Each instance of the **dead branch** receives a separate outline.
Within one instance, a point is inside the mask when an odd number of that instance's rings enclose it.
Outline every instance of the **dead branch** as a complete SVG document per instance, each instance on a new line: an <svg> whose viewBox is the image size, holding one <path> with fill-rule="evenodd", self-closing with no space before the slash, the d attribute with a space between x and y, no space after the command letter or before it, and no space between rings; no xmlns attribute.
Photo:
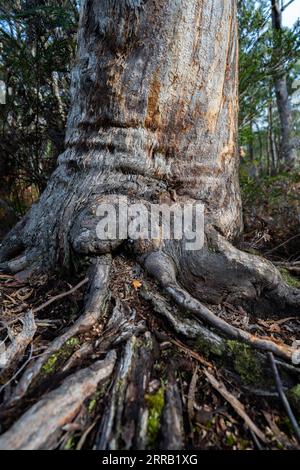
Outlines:
<svg viewBox="0 0 300 470"><path fill-rule="evenodd" d="M165 404L162 417L162 428L161 432L162 436L162 443L161 448L165 450L180 450L184 448L184 432L182 410L182 403L179 389L173 371L170 371L165 392Z"/></svg>
<svg viewBox="0 0 300 470"><path fill-rule="evenodd" d="M96 391L98 385L108 379L112 374L116 360L116 355L115 351L111 351L107 355L105 359L97 362L91 366L80 371L74 374L65 380L60 387L49 393L33 406L5 433L0 438L0 450L27 450L50 449L55 448L59 436L63 431L62 427L71 422L78 413L84 401Z"/></svg>
<svg viewBox="0 0 300 470"><path fill-rule="evenodd" d="M44 303L37 307L33 309L33 313L36 313L42 310L50 305L56 301L61 299L72 294L76 291L83 286L88 283L89 279L90 278L86 277L75 286L69 290L67 291L54 296Z"/></svg>
<svg viewBox="0 0 300 470"><path fill-rule="evenodd" d="M232 394L227 390L222 382L217 381L215 377L206 370L204 370L204 374L205 374L209 382L223 397L233 408L237 413L244 421L248 428L252 430L259 438L262 442L266 443L266 438L264 434L255 424L247 414L242 403Z"/></svg>
<svg viewBox="0 0 300 470"><path fill-rule="evenodd" d="M275 381L278 394L281 400L287 414L291 422L293 428L295 432L296 437L299 443L300 443L300 429L297 421L293 413L288 400L285 394L283 389L282 384L278 370L272 353L268 353Z"/></svg>
<svg viewBox="0 0 300 470"><path fill-rule="evenodd" d="M43 366L51 356L61 349L66 342L71 338L79 334L88 331L100 319L103 314L103 309L107 292L111 262L111 257L106 256L97 258L95 264L92 268L89 275L90 281L89 295L84 314L64 333L55 339L49 346L43 355L26 370L7 404L10 404L23 397L27 392L30 386L39 374Z"/></svg>

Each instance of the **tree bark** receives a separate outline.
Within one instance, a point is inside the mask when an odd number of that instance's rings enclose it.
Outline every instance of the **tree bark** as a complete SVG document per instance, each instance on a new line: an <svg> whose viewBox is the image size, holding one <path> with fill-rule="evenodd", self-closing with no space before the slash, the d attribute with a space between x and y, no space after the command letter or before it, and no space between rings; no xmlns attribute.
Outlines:
<svg viewBox="0 0 300 470"><path fill-rule="evenodd" d="M278 112L280 121L281 138L280 147L280 154L282 165L288 168L293 168L295 161L295 152L292 137L292 118L290 102L288 93L286 75L281 64L279 64L277 70L274 82L276 95ZM271 0L272 12L272 25L274 33L274 56L276 61L281 55L281 37L283 28L282 21L282 14L281 9L277 0Z"/></svg>
<svg viewBox="0 0 300 470"><path fill-rule="evenodd" d="M161 356L152 331L148 331L133 307L118 297L118 289L110 289L110 263L121 254L132 257L155 279L144 296L167 321L173 330L194 344L200 338L205 350L224 357L228 352L227 337L264 352L271 351L285 361L294 361L293 348L256 336L226 322L206 306L227 301L252 310L257 314L272 312L275 306L283 314L299 312L300 292L285 285L279 273L270 262L236 249L231 243L241 234L242 224L236 144L237 124L237 33L236 0L226 0L86 0L82 2L78 42L78 54L72 80L72 102L68 120L66 151L59 157L59 164L40 200L8 236L1 247L2 268L23 280L63 264L70 267L73 256L94 258L94 269L89 270L90 287L83 316L51 343L44 355L28 366L6 403L7 407L15 405L35 388L49 359L64 345L98 325L102 337L97 343L101 351L118 348L117 366L95 441L96 448L142 448L157 444L180 448L185 444L180 393L173 372L168 375L166 388L160 387L158 401L160 429L175 429L174 439L162 440L155 424L158 412L153 403L151 388L155 359ZM181 240L139 241L100 240L96 235L97 207L100 202L114 203L126 195L131 202L158 203L162 200L171 205L175 199L182 203L199 201L205 204L206 211L204 248L187 252ZM79 353L88 359L90 348L83 346ZM72 356L66 366L76 364L77 358ZM55 396L56 407L61 395L62 387ZM114 308L109 300L111 291L114 297ZM27 411L24 422L33 414Z"/></svg>

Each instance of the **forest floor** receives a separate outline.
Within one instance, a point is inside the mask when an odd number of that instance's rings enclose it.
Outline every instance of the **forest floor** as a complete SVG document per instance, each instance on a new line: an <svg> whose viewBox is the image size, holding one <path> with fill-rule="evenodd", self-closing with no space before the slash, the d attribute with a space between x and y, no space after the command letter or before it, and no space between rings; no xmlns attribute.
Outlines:
<svg viewBox="0 0 300 470"><path fill-rule="evenodd" d="M176 379L181 398L186 449L294 449L298 447L290 421L278 397L278 393L274 383L267 388L261 388L259 381L260 373L247 348L236 353L232 350L231 367L220 358L212 356L203 349L197 351L182 338L173 334L169 324L157 314L141 294L144 284L152 283L133 261L120 255L115 258L113 264L113 274L110 286L113 296L127 302L136 312L137 317L146 323L148 331L152 332L156 342L157 358L152 370L147 399L152 411L149 447L156 448L161 439L160 419L163 407L164 381L171 367L176 373ZM254 253L262 254L278 265L286 281L300 288L300 175L284 176L269 178L259 182L247 181L243 183L245 230L243 248ZM55 301L38 312L35 316L37 331L23 361L19 363L14 372L0 378L0 412L1 432L5 431L29 408L47 392L57 387L64 377L63 367L83 344L92 346L93 355L84 359L80 367L88 365L96 358L103 356L103 351L97 349L97 343L102 331L96 327L79 337L70 350L53 357L43 369L42 376L32 391L12 407L6 407L5 403L26 367L46 350L48 346L63 330L72 325L83 309L84 291L84 286L69 295ZM1 275L1 313L0 340L8 342L10 336L16 337L23 327L20 321L26 311L35 308L76 285L82 278L63 280L54 277L46 281L41 278L39 285L21 284L13 276ZM214 312L223 317L233 325L289 345L300 338L300 319L295 317L283 319L275 312L272 318L260 319L241 308L226 303L214 307ZM92 448L96 439L104 409L110 390L108 385L106 390L89 398L84 404L73 422L67 423L56 447L61 449ZM288 396L296 416L300 419L300 386L295 379L293 393L289 392ZM237 412L240 405L264 436L264 442L256 437ZM220 393L207 378L206 371L212 373L218 384L222 383L226 393ZM232 406L231 396L238 398L238 405Z"/></svg>

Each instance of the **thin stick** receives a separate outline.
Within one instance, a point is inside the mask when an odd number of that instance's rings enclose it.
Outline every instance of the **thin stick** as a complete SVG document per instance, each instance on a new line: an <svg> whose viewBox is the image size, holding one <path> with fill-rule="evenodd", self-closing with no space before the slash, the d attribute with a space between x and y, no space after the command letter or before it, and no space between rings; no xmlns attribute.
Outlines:
<svg viewBox="0 0 300 470"><path fill-rule="evenodd" d="M296 419L293 413L288 400L285 394L283 389L282 384L280 377L274 358L273 354L270 351L268 354L270 361L278 393L286 412L290 420L292 425L295 432L296 437L299 443L300 443L300 429Z"/></svg>
<svg viewBox="0 0 300 470"><path fill-rule="evenodd" d="M300 235L300 234L298 234L290 238L284 242L270 250L264 253L264 255L267 255L272 253L283 246L284 246L291 241L299 237Z"/></svg>
<svg viewBox="0 0 300 470"><path fill-rule="evenodd" d="M261 445L256 435L252 430L253 429L250 429L250 433L253 440L258 450L264 450L264 449Z"/></svg>
<svg viewBox="0 0 300 470"><path fill-rule="evenodd" d="M36 313L47 307L56 301L72 294L73 293L88 282L90 280L86 277L75 286L68 291L61 293L53 297L46 302L37 307L33 309L32 310L33 313Z"/></svg>
<svg viewBox="0 0 300 470"><path fill-rule="evenodd" d="M232 394L227 390L222 382L217 381L217 379L206 370L204 368L204 372L209 382L223 397L233 408L237 413L244 421L248 428L254 432L259 438L262 442L266 443L266 438L264 434L256 425L251 419L246 412L242 403Z"/></svg>
<svg viewBox="0 0 300 470"><path fill-rule="evenodd" d="M287 4L283 5L281 9L282 12L286 10L285 9L291 5L294 1L295 0L290 0Z"/></svg>
<svg viewBox="0 0 300 470"><path fill-rule="evenodd" d="M57 300L61 299L72 294L73 293L88 282L89 279L87 277L84 279L79 283L68 291L59 294L53 297L46 302L35 308L30 310L34 313L36 313L40 311L50 305ZM23 318L23 314L20 314L15 318L6 323L4 327L0 328L0 331L6 329L7 325L10 325L15 323ZM0 323L4 324L4 320L0 320Z"/></svg>
<svg viewBox="0 0 300 470"><path fill-rule="evenodd" d="M178 340L175 340L170 338L170 342L176 346L184 352L188 354L199 362L199 363L208 367L213 367L213 365L209 362L204 359L204 358L194 351L187 347Z"/></svg>
<svg viewBox="0 0 300 470"><path fill-rule="evenodd" d="M226 335L236 340L244 342L257 349L273 352L278 356L292 361L293 352L292 348L285 344L278 344L271 340L258 337L247 332L228 323L218 316L199 301L191 296L187 291L179 287L177 283L172 283L174 284L165 287L165 289L178 305L193 313L203 320L210 323L213 326L221 331Z"/></svg>

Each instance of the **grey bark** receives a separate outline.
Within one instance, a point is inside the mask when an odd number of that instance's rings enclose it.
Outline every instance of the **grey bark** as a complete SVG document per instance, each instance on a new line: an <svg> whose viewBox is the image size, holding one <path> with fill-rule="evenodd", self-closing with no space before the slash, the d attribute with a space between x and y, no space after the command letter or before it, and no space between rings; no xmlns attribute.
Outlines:
<svg viewBox="0 0 300 470"><path fill-rule="evenodd" d="M123 242L98 240L95 229L98 221L96 210L100 202L116 203L119 197L129 196L131 202L157 203L163 200L171 205L174 199L181 203L200 201L206 205L205 245L202 250L187 252L180 240L124 243L123 254L127 254L129 245L134 257L162 286L168 305L172 301L179 306L178 315L158 300L153 307L162 313L174 330L186 338L200 338L218 354L226 353L225 337L230 337L264 351L271 351L290 362L293 352L289 346L259 338L232 326L216 315L201 302L216 304L228 301L265 313L277 308L282 314L299 312L300 292L286 286L276 268L261 258L241 252L230 244L242 231L241 203L238 181L238 155L236 149L237 119L237 33L236 0L228 0L86 0L82 2L78 42L78 55L72 78L71 101L66 140L66 151L59 157L59 164L40 200L10 234L1 247L2 268L14 273L23 280L39 272L52 270L57 265L69 265L71 256L86 255L97 258L94 272L90 272L90 290L84 313L69 329L51 343L48 351L24 372L8 403L13 404L23 398L39 375L45 360L73 336L87 331L97 323L101 325L101 339L98 344L104 349L119 347L125 340L127 345L120 353L120 359L106 408L98 432L97 448L142 448L146 445L148 414L145 397L155 353L155 342L152 333L144 333L142 345L138 336L145 331L144 324L118 299L108 321L104 304L109 290L110 268L107 258L115 257L115 249ZM176 442L170 440L165 444L170 448L183 446L182 413L178 388L172 375L173 393L167 385L163 415L165 429L175 428ZM191 319L181 319L182 311Z"/></svg>
<svg viewBox="0 0 300 470"><path fill-rule="evenodd" d="M295 151L292 139L292 118L290 101L288 93L286 75L283 67L279 64L274 82L280 123L281 136L280 149L281 164L288 168L292 168L295 162ZM272 26L275 34L274 43L274 56L278 59L278 55L280 58L280 37L283 28L282 19L282 12L278 0L271 0L272 12Z"/></svg>

